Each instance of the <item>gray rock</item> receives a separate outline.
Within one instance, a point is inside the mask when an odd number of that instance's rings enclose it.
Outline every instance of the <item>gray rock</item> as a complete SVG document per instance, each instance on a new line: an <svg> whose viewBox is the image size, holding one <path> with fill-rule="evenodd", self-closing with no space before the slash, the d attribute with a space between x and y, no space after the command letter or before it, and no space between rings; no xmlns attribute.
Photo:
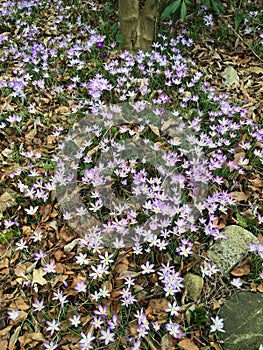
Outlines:
<svg viewBox="0 0 263 350"><path fill-rule="evenodd" d="M251 350L258 349L263 342L263 319L262 315L263 307L263 294L257 293L247 292L239 292L226 302L221 308L219 316L224 319L224 327L225 333L218 332L218 335L223 342L223 350Z"/></svg>
<svg viewBox="0 0 263 350"><path fill-rule="evenodd" d="M189 297L196 301L198 300L201 294L203 287L204 283L203 278L197 275L190 273L189 273L184 276L184 285L186 290Z"/></svg>
<svg viewBox="0 0 263 350"><path fill-rule="evenodd" d="M252 233L245 229L236 225L232 225L225 228L224 231L225 235L228 236L228 239L218 239L210 249L207 253L209 258L214 262L223 274L227 273L248 254L248 243L258 243L257 239Z"/></svg>

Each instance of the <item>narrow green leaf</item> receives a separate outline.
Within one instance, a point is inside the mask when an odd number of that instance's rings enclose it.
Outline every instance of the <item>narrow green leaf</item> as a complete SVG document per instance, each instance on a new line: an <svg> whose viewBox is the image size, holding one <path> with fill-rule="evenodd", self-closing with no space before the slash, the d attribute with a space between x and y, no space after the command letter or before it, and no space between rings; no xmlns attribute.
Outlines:
<svg viewBox="0 0 263 350"><path fill-rule="evenodd" d="M186 20L187 10L187 8L185 3L183 0L181 7L181 18L184 22Z"/></svg>
<svg viewBox="0 0 263 350"><path fill-rule="evenodd" d="M161 16L161 20L165 20L167 19L174 13L178 10L181 5L181 0L177 0L175 1L167 7L164 10Z"/></svg>
<svg viewBox="0 0 263 350"><path fill-rule="evenodd" d="M217 0L212 0L212 4L213 8L217 13L218 14L222 12L223 12L224 8L223 3L222 5L221 1Z"/></svg>
<svg viewBox="0 0 263 350"><path fill-rule="evenodd" d="M243 17L240 11L238 9L235 15L234 22L235 30L239 30L238 29L243 19Z"/></svg>

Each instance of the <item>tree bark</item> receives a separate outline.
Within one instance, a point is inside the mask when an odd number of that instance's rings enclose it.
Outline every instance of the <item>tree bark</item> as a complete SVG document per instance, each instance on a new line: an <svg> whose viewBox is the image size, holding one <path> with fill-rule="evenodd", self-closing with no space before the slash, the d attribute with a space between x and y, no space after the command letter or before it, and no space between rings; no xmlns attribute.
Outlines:
<svg viewBox="0 0 263 350"><path fill-rule="evenodd" d="M156 32L157 23L159 18L159 14L160 0L118 0L119 15L120 23L120 31L124 38L123 48L128 50L132 52L136 52L140 49L146 51L151 50L151 45L155 38Z"/></svg>

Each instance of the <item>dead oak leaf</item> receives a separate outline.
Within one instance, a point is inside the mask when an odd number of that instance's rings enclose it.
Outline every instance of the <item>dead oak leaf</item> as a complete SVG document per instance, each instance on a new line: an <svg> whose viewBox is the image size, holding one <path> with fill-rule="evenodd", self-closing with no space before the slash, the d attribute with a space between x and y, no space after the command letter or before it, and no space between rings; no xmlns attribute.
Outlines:
<svg viewBox="0 0 263 350"><path fill-rule="evenodd" d="M32 345L33 341L37 343L40 342L44 342L45 340L44 336L40 332L36 332L36 333L31 332L23 335L18 338L20 345L22 349L26 349L25 348L28 344Z"/></svg>
<svg viewBox="0 0 263 350"><path fill-rule="evenodd" d="M47 274L46 273L42 268L38 269L34 269L33 271L32 284L33 285L36 283L42 285L44 285L48 283L48 281L44 278L42 277Z"/></svg>
<svg viewBox="0 0 263 350"><path fill-rule="evenodd" d="M248 275L250 272L250 266L247 264L244 265L235 267L230 273L232 273L230 274L236 277L240 277L246 275Z"/></svg>
<svg viewBox="0 0 263 350"><path fill-rule="evenodd" d="M185 338L183 339L177 344L185 350L199 350L199 349L193 341L188 338Z"/></svg>
<svg viewBox="0 0 263 350"><path fill-rule="evenodd" d="M230 195L235 198L238 202L244 201L248 201L247 200L250 196L250 194L245 194L244 192L240 192L236 191L237 192L231 192Z"/></svg>
<svg viewBox="0 0 263 350"><path fill-rule="evenodd" d="M223 71L221 75L225 79L224 81L224 85L233 85L231 84L239 85L239 80L240 80L236 70L231 66L227 66L229 67L226 67L224 71Z"/></svg>
<svg viewBox="0 0 263 350"><path fill-rule="evenodd" d="M10 304L10 308L13 309L24 310L28 310L30 308L30 304L29 306L22 297L16 299Z"/></svg>
<svg viewBox="0 0 263 350"><path fill-rule="evenodd" d="M16 205L15 193L14 192L10 193L11 192L4 192L0 197L0 211L5 211L7 209L12 207Z"/></svg>
<svg viewBox="0 0 263 350"><path fill-rule="evenodd" d="M166 313L165 311L168 307L168 300L165 298L161 298L159 299L152 299L150 300L147 308L145 311L146 315L151 319L153 319L157 317L158 319L162 318L165 314Z"/></svg>

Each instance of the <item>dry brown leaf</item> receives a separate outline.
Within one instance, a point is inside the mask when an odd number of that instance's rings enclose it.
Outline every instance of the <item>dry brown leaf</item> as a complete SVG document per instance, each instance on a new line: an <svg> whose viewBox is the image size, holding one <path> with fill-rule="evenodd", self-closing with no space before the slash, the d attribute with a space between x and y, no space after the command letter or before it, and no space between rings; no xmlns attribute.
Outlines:
<svg viewBox="0 0 263 350"><path fill-rule="evenodd" d="M7 340L3 340L1 341L0 342L0 349L3 350L8 348L8 341Z"/></svg>
<svg viewBox="0 0 263 350"><path fill-rule="evenodd" d="M48 135L46 139L48 145L51 145L55 143L56 141L56 137L53 135Z"/></svg>
<svg viewBox="0 0 263 350"><path fill-rule="evenodd" d="M166 313L165 309L169 308L168 307L168 300L165 298L161 298L159 299L151 299L149 302L148 306L145 311L147 317L151 319L155 319L156 317L159 319L164 317Z"/></svg>
<svg viewBox="0 0 263 350"><path fill-rule="evenodd" d="M193 341L188 338L185 338L183 339L177 344L181 347L186 350L199 350L199 349Z"/></svg>
<svg viewBox="0 0 263 350"><path fill-rule="evenodd" d="M44 285L48 283L48 281L44 278L42 277L47 274L46 273L42 268L38 269L34 269L33 272L32 285L34 285L36 283L42 285Z"/></svg>
<svg viewBox="0 0 263 350"><path fill-rule="evenodd" d="M263 74L263 68L261 67L253 66L249 68L250 71L256 74Z"/></svg>
<svg viewBox="0 0 263 350"><path fill-rule="evenodd" d="M16 205L15 192L12 192L12 194L10 191L3 193L0 197L0 211L5 211L7 209L12 207Z"/></svg>
<svg viewBox="0 0 263 350"><path fill-rule="evenodd" d="M120 263L115 266L115 271L118 273L123 273L123 271L127 271L128 267L128 265L123 263Z"/></svg>
<svg viewBox="0 0 263 350"><path fill-rule="evenodd" d="M246 153L242 150L240 152L240 148L239 150L236 154L235 152L234 159L233 163L235 164L238 164L242 157L244 159L246 157Z"/></svg>
<svg viewBox="0 0 263 350"><path fill-rule="evenodd" d="M73 235L68 228L64 225L60 230L59 233L59 237L61 238L67 243L73 240L71 239L76 237L72 237Z"/></svg>
<svg viewBox="0 0 263 350"><path fill-rule="evenodd" d="M188 338L185 338L181 340L178 344L182 348L186 350L199 350L198 348L192 340Z"/></svg>
<svg viewBox="0 0 263 350"><path fill-rule="evenodd" d="M262 293L263 293L263 284L259 284L261 285L257 286L257 290Z"/></svg>
<svg viewBox="0 0 263 350"><path fill-rule="evenodd" d="M122 291L122 287L121 289L115 290L114 290L111 292L111 296L110 296L112 300L117 300L121 297L122 293L121 295Z"/></svg>
<svg viewBox="0 0 263 350"><path fill-rule="evenodd" d="M1 270L8 267L9 265L9 259L7 258L3 258L5 259L1 259L0 262L0 270Z"/></svg>
<svg viewBox="0 0 263 350"><path fill-rule="evenodd" d="M41 206L39 209L40 214L42 215L41 220L42 223L46 222L49 218L52 210L52 206L51 204L48 204Z"/></svg>
<svg viewBox="0 0 263 350"><path fill-rule="evenodd" d="M165 334L161 339L161 350L173 350L175 349L176 341L173 337L168 334Z"/></svg>
<svg viewBox="0 0 263 350"><path fill-rule="evenodd" d="M127 258L125 256L121 256L123 257L120 257L120 259L118 259L117 263L114 269L117 273L122 273L123 271L127 271L129 266L129 262Z"/></svg>
<svg viewBox="0 0 263 350"><path fill-rule="evenodd" d="M133 278L138 276L142 273L140 272L138 272L126 270L126 271L121 272L118 278L116 279L123 279L129 277Z"/></svg>
<svg viewBox="0 0 263 350"><path fill-rule="evenodd" d="M235 192L231 192L230 195L235 198L238 202L244 201L248 201L247 200L250 196L250 194L245 194L244 192L240 192L236 191Z"/></svg>
<svg viewBox="0 0 263 350"><path fill-rule="evenodd" d="M231 275L238 277L240 277L244 275L246 275L250 273L250 267L247 263L246 265L240 266L235 267L230 273L231 273Z"/></svg>
<svg viewBox="0 0 263 350"><path fill-rule="evenodd" d="M5 328L0 330L0 335L1 337L4 336L9 333L9 332L12 328L12 325L9 326Z"/></svg>
<svg viewBox="0 0 263 350"><path fill-rule="evenodd" d="M77 283L83 281L85 284L85 279L81 274L77 274L79 275L75 276L70 287L71 290L73 290Z"/></svg>
<svg viewBox="0 0 263 350"><path fill-rule="evenodd" d="M9 348L7 349L11 350L15 350L16 349L16 345L15 345L18 339L18 337L22 327L20 326L18 327L16 327L14 332L11 337L9 341Z"/></svg>
<svg viewBox="0 0 263 350"><path fill-rule="evenodd" d="M32 333L27 333L23 335L18 338L21 348L22 349L24 349L28 344L32 345L32 341L43 342L45 341L44 335L39 332L35 333L31 332Z"/></svg>
<svg viewBox="0 0 263 350"><path fill-rule="evenodd" d="M79 241L79 239L74 239L73 241L68 244L63 247L65 248L63 248L65 252L71 252L75 247L76 246L78 245Z"/></svg>
<svg viewBox="0 0 263 350"><path fill-rule="evenodd" d="M57 113L69 113L70 112L70 108L67 106L62 106L58 107L55 111Z"/></svg>
<svg viewBox="0 0 263 350"><path fill-rule="evenodd" d="M27 144L31 144L32 141L35 137L37 133L37 131L36 127L33 127L25 136L25 143Z"/></svg>
<svg viewBox="0 0 263 350"><path fill-rule="evenodd" d="M112 291L112 285L111 281L106 281L104 285L105 287L109 292L110 294Z"/></svg>
<svg viewBox="0 0 263 350"><path fill-rule="evenodd" d="M160 132L158 128L156 126L150 125L149 126L150 128L155 135L160 136Z"/></svg>
<svg viewBox="0 0 263 350"><path fill-rule="evenodd" d="M218 344L214 342L210 342L210 345L216 350L222 350L221 346Z"/></svg>
<svg viewBox="0 0 263 350"><path fill-rule="evenodd" d="M216 301L215 300L212 304L213 309L216 310L220 308L222 306Z"/></svg>
<svg viewBox="0 0 263 350"><path fill-rule="evenodd" d="M251 282L250 287L252 292L257 292L257 286L255 282Z"/></svg>
<svg viewBox="0 0 263 350"><path fill-rule="evenodd" d="M249 182L251 182L253 186L257 188L259 187L263 187L263 180L257 177L258 178L253 179L249 179Z"/></svg>
<svg viewBox="0 0 263 350"><path fill-rule="evenodd" d="M23 310L27 310L31 307L25 302L25 300L21 297L16 299L10 304L10 308L13 309Z"/></svg>

